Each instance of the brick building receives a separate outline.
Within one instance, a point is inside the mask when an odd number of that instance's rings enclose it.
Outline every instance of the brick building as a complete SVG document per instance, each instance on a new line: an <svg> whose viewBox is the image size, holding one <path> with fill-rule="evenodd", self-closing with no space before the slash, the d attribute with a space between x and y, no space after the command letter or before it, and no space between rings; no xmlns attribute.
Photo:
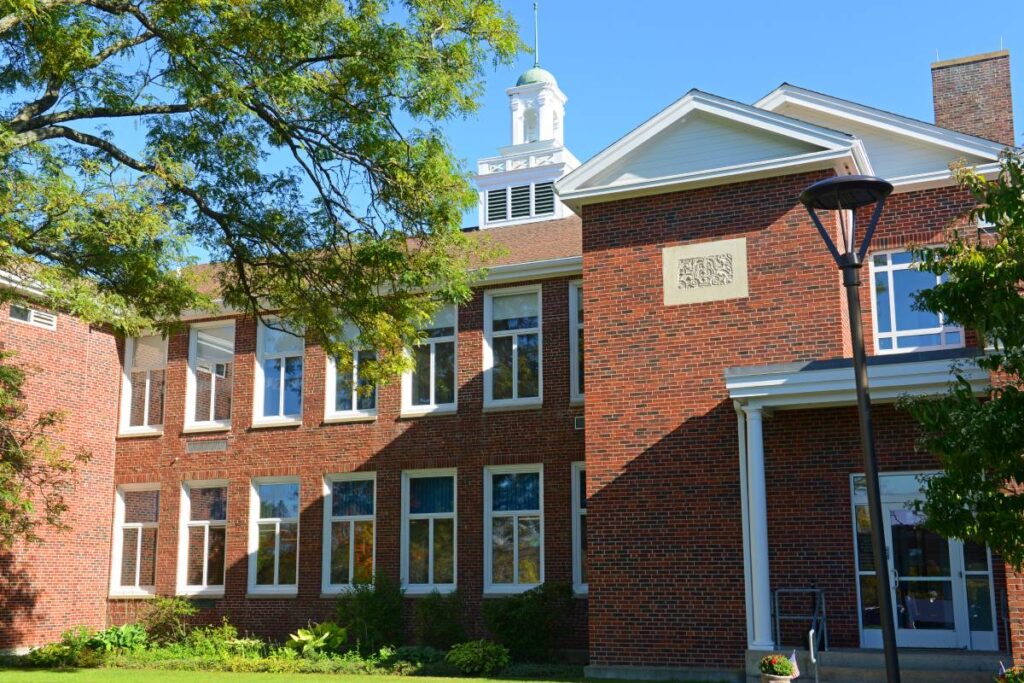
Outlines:
<svg viewBox="0 0 1024 683"><path fill-rule="evenodd" d="M1013 138L1008 55L1002 52L932 65L937 126L785 84L751 106L694 90L582 165L564 146L564 95L550 72L534 67L509 89L512 143L479 164L480 236L508 246L467 305L437 316L425 345L412 350L416 371L370 394L354 392L360 374L344 375L313 345L235 316L190 320L188 330L171 337L116 341L60 316L56 331L18 319L0 329L5 346L40 354L39 398L74 407L75 437L104 454L91 463L74 534L9 560L45 598L16 612L0 646L34 645L76 622L96 625L130 619L152 594L192 595L209 619L225 614L244 629L274 637L331 614L335 595L378 571L402 582L408 596L459 589L478 630L480 601L551 581L571 583L578 597L563 648L588 650L592 676L741 678L762 651L803 646L809 621L775 619L822 609L834 671L877 667L880 640L841 280L797 198L810 183L834 174L873 173L895 184L864 272L863 295L878 446L900 645L937 651L907 656L905 667L958 669L955 680L973 680L1001 659L1024 661L1024 593L1019 579L985 548L933 536L907 507L937 461L916 447L913 423L891 405L899 395L943 391L953 362L967 363L980 345L974 334L910 307L911 295L936 279L911 267L909 246L941 242L952 226L965 226L970 197L954 187L948 165L961 159L989 173ZM58 380L51 343L96 353L95 378L83 389ZM90 577L72 585L51 564L72 564ZM980 391L987 379L979 370L967 370ZM79 612L66 613L68 589Z"/></svg>

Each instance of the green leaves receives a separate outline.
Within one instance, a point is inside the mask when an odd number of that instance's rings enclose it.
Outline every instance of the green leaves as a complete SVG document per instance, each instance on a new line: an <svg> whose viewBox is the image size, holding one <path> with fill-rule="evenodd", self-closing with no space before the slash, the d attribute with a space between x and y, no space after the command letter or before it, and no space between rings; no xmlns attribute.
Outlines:
<svg viewBox="0 0 1024 683"><path fill-rule="evenodd" d="M938 457L944 472L928 481L922 511L928 516L928 525L945 536L986 543L1017 569L1024 567L1024 394L1022 384L1024 363L1024 158L1010 151L1003 156L999 176L989 181L968 167L956 170L958 180L977 202L972 216L993 227L956 233L946 246L918 251L925 269L948 277L944 283L918 294L918 304L927 311L942 312L953 323L978 332L995 347L976 362L993 373L993 385L984 397L977 397L958 368L956 384L947 395L937 398L906 399L903 404L922 426L921 446Z"/></svg>

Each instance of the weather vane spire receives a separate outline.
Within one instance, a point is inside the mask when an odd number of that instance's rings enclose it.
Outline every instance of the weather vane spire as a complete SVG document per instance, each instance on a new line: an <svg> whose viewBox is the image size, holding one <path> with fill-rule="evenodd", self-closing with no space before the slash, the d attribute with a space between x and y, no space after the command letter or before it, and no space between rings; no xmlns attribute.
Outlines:
<svg viewBox="0 0 1024 683"><path fill-rule="evenodd" d="M539 53L539 31L538 8L538 2L533 2L534 20L534 34L535 32L534 41L534 66L535 68L540 66Z"/></svg>

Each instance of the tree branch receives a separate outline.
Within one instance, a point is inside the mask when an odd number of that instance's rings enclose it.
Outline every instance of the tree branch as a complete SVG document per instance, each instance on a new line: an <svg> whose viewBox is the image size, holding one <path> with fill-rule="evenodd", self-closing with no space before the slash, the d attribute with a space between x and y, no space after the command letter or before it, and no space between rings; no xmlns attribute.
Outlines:
<svg viewBox="0 0 1024 683"><path fill-rule="evenodd" d="M41 0L38 2L37 13L42 14L49 10L59 6L68 6L82 4L87 0ZM24 22L25 17L16 13L12 13L0 18L0 35L4 34Z"/></svg>
<svg viewBox="0 0 1024 683"><path fill-rule="evenodd" d="M145 105L123 108L101 107L66 111L38 117L15 129L21 132L34 130L55 124L84 119L133 117L149 115L186 113L194 109L194 105L183 103L169 104Z"/></svg>
<svg viewBox="0 0 1024 683"><path fill-rule="evenodd" d="M12 119L9 124L13 130L20 130L24 124L36 116L52 107L59 99L61 83L51 77L47 84L46 90L43 96L23 106Z"/></svg>

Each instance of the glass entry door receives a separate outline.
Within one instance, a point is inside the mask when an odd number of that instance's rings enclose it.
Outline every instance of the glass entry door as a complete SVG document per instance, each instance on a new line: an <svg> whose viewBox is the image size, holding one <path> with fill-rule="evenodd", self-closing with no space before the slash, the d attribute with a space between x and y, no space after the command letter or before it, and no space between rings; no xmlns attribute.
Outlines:
<svg viewBox="0 0 1024 683"><path fill-rule="evenodd" d="M920 484L916 475L882 475L881 480L887 565L899 646L991 650L997 649L990 555L986 547L942 538L924 526L924 518L912 509L912 502L920 497ZM870 522L862 477L854 476L853 495L858 577L858 594L861 610L861 642L864 647L882 647L877 592L877 576L873 565L870 538Z"/></svg>

